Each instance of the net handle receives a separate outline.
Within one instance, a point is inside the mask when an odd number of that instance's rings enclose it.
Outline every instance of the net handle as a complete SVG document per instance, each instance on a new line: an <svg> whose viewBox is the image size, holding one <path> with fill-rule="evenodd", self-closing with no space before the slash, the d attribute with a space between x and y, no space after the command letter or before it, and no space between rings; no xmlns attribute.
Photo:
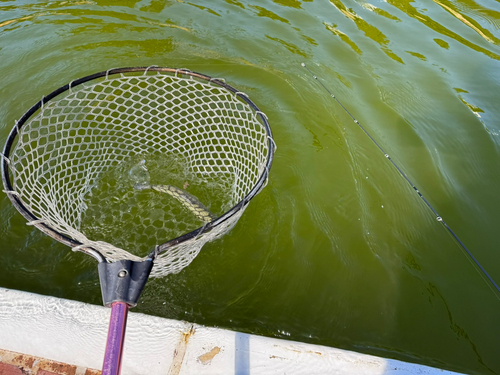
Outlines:
<svg viewBox="0 0 500 375"><path fill-rule="evenodd" d="M102 369L102 375L120 375L122 363L125 335L129 306L124 302L116 302L112 304L105 354Z"/></svg>

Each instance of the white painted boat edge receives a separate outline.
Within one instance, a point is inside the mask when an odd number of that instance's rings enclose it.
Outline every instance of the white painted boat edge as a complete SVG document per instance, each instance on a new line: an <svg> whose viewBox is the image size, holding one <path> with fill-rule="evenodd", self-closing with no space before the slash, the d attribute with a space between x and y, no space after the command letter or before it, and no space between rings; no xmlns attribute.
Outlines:
<svg viewBox="0 0 500 375"><path fill-rule="evenodd" d="M128 319L122 375L144 375L233 374L238 375L261 374L278 374L399 375L417 374L424 375L451 375L457 373L425 366L328 347L253 335L162 318L131 312ZM88 368L101 368L104 353L110 309L85 303L8 289L0 288L0 348Z"/></svg>

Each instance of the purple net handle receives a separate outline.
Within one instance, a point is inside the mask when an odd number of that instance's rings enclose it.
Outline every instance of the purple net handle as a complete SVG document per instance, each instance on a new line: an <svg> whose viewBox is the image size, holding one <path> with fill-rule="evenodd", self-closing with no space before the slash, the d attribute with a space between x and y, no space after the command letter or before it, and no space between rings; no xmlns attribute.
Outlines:
<svg viewBox="0 0 500 375"><path fill-rule="evenodd" d="M127 316L129 308L128 304L121 302L114 302L111 307L111 314L108 332L106 348L103 365L102 375L119 375L121 371L121 368L124 344Z"/></svg>

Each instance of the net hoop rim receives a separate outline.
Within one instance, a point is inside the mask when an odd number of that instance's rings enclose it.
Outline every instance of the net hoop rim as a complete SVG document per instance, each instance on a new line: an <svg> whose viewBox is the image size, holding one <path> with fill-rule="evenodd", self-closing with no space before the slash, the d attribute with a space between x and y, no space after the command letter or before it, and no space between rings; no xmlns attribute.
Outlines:
<svg viewBox="0 0 500 375"><path fill-rule="evenodd" d="M219 79L185 69L172 68L155 66L147 67L131 67L117 68L99 72L74 80L50 93L35 104L16 122L9 134L3 149L1 167L2 180L6 194L14 206L28 222L36 222L32 224L47 235L72 248L79 247L78 250L87 253L101 262L106 258L98 250L91 247L84 247L84 244L59 232L46 224L32 213L15 193L10 178L9 157L11 149L21 129L43 105L65 92L69 91L73 88L96 79L124 73L141 72L145 75L149 72L172 73L176 77L181 75L199 79L226 89L245 102L258 115L267 134L268 142L268 153L265 168L255 185L242 200L222 215L211 222L190 232L159 245L149 254L145 258L154 258L170 248L187 241L211 230L215 227L222 224L246 206L260 191L266 184L276 148L267 118L247 95Z"/></svg>

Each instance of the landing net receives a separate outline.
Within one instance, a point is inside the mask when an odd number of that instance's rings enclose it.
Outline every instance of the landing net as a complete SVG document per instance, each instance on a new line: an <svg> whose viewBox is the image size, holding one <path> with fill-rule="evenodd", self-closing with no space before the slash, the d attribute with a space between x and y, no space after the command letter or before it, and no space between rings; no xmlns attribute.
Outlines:
<svg viewBox="0 0 500 375"><path fill-rule="evenodd" d="M155 257L152 277L178 272L193 260L205 243L224 234L234 226L249 202L266 184L275 146L266 117L247 96L220 80L184 70L152 67L116 69L83 78L61 88L44 98L26 113L12 130L5 148L2 174L7 193L15 205L31 224L76 250L100 253L109 261L128 259L138 261L147 257ZM213 194L203 195L203 187L210 187ZM190 215L195 209L202 210L202 215ZM146 255L141 249L141 244L149 247ZM194 208L189 206L188 198L194 202ZM142 169L152 175L140 175Z"/></svg>

